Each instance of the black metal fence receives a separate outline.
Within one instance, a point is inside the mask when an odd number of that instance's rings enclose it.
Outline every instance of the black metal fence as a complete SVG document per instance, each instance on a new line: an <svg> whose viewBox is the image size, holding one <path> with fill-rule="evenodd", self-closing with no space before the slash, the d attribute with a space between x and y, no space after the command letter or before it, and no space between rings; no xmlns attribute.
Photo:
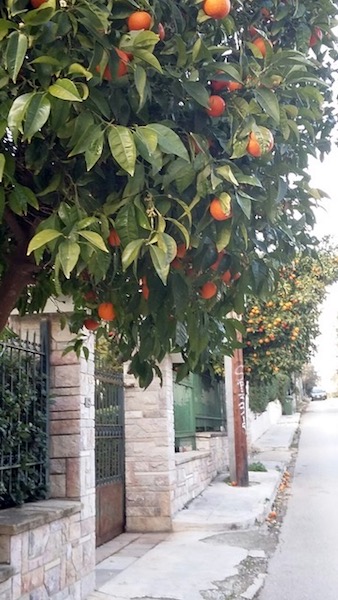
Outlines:
<svg viewBox="0 0 338 600"><path fill-rule="evenodd" d="M108 369L107 366L97 363L95 370L95 439L96 447L95 451L96 463L96 486L104 485L114 481L122 481L124 476L124 426L123 404L124 400L123 379L123 373Z"/></svg>
<svg viewBox="0 0 338 600"><path fill-rule="evenodd" d="M42 322L39 344L35 338L23 340L14 337L0 342L0 508L5 508L44 498L48 495L48 401L49 363L48 348L49 344L48 323Z"/></svg>

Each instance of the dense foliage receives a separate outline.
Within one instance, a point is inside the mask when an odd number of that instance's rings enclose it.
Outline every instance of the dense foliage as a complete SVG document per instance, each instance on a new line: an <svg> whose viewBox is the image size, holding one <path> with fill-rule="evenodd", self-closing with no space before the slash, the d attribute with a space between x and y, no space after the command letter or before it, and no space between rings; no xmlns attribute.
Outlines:
<svg viewBox="0 0 338 600"><path fill-rule="evenodd" d="M271 375L268 381L253 377L251 380L249 388L249 408L255 413L263 413L270 401L279 400L282 404L290 390L291 380L286 374L277 374L275 375Z"/></svg>
<svg viewBox="0 0 338 600"><path fill-rule="evenodd" d="M0 398L0 450L1 458L0 481L0 508L5 508L46 497L47 491L47 399L46 376L41 370L40 357L38 353L17 340L14 342L10 340L0 342L0 379L1 383Z"/></svg>
<svg viewBox="0 0 338 600"><path fill-rule="evenodd" d="M332 71L337 56L331 31L338 8L332 0L265 0L259 3L234 0L228 17L210 18L203 3L189 0L7 0L0 5L0 208L1 294L0 327L4 326L14 304L22 313L42 309L48 296L66 294L74 297L73 331L77 331L84 325L110 336L124 360L132 357L131 369L145 386L151 380L156 364L169 351L180 350L185 360L178 375L183 377L189 369L204 369L214 346L222 344L228 354L236 344L236 322L226 317L232 309L241 314L246 291L264 295L273 289L280 265L289 263L297 248L308 248L314 219L312 208L323 193L312 189L306 169L309 154L328 152L335 116L332 110ZM139 8L151 16L143 25L146 29L136 29Z"/></svg>
<svg viewBox="0 0 338 600"><path fill-rule="evenodd" d="M252 382L270 382L272 377L278 373L286 375L291 378L294 373L300 374L310 359L315 348L315 340L319 333L318 325L321 306L327 291L327 286L338 280L338 258L336 250L328 246L320 251L317 257L305 257L295 260L292 266L282 268L281 279L276 292L268 301L260 302L254 301L249 304L245 321L247 335L244 356L246 374Z"/></svg>

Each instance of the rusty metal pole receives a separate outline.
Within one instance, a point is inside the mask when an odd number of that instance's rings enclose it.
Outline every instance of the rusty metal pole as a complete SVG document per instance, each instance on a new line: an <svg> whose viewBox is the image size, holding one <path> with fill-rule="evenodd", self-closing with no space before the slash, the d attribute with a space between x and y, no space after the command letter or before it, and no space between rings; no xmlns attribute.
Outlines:
<svg viewBox="0 0 338 600"><path fill-rule="evenodd" d="M247 438L246 404L244 375L243 354L242 349L236 349L231 362L232 366L232 387L234 443L235 461L236 482L238 486L245 487L249 486L248 463Z"/></svg>

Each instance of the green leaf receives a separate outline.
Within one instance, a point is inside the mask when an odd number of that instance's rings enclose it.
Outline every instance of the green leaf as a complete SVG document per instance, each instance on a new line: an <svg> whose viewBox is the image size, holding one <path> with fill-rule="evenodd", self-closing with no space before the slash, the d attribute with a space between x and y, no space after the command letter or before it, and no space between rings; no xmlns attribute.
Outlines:
<svg viewBox="0 0 338 600"><path fill-rule="evenodd" d="M52 96L65 101L76 102L82 102L83 98L81 97L77 88L75 84L69 79L64 78L62 79L58 79L53 85L49 86L48 91Z"/></svg>
<svg viewBox="0 0 338 600"><path fill-rule="evenodd" d="M5 156L4 154L0 154L0 182L2 182L4 170L6 161Z"/></svg>
<svg viewBox="0 0 338 600"><path fill-rule="evenodd" d="M80 253L80 246L78 243L66 240L61 242L58 249L58 256L60 261L61 267L66 278L69 279L71 272L74 268L77 263Z"/></svg>
<svg viewBox="0 0 338 600"><path fill-rule="evenodd" d="M59 188L61 181L61 174L57 172L52 178L50 182L47 187L37 194L38 197L42 197L50 193L55 192Z"/></svg>
<svg viewBox="0 0 338 600"><path fill-rule="evenodd" d="M234 186L238 186L240 184L239 183L234 174L230 166L228 165L224 165L222 166L217 168L216 170L217 174L221 176L224 179L228 181L234 185Z"/></svg>
<svg viewBox="0 0 338 600"><path fill-rule="evenodd" d="M228 76L226 79L228 79L235 81L239 83L242 83L242 79L239 72L238 71L233 65L225 63L221 64L218 62L214 65L215 67L216 73L221 72ZM217 80L225 80L225 78L223 78L218 76L214 78Z"/></svg>
<svg viewBox="0 0 338 600"><path fill-rule="evenodd" d="M279 105L277 97L275 93L268 89L262 88L254 89L254 93L256 100L265 112L278 124L280 119L280 112Z"/></svg>
<svg viewBox="0 0 338 600"><path fill-rule="evenodd" d="M39 208L39 204L37 199L35 195L31 189L25 186L16 183L9 195L9 207L14 213L19 215L23 215L27 214L28 205L32 206L38 210Z"/></svg>
<svg viewBox="0 0 338 600"><path fill-rule="evenodd" d="M168 154L173 154L180 157L189 162L189 157L188 152L186 148L178 135L170 128L158 123L153 123L149 125L148 124L147 128L155 131L158 135L158 145L162 151Z"/></svg>
<svg viewBox="0 0 338 600"><path fill-rule="evenodd" d="M188 249L190 242L190 236L188 231L180 222L175 219L170 217L166 217L166 221L168 221L174 224L179 230L182 234L186 246Z"/></svg>
<svg viewBox="0 0 338 600"><path fill-rule="evenodd" d="M72 74L79 75L85 77L88 82L93 76L93 74L80 64L78 63L72 63L68 68L68 74Z"/></svg>
<svg viewBox="0 0 338 600"><path fill-rule="evenodd" d="M127 245L122 254L122 266L124 271L135 261L138 259L141 249L144 244L145 240L143 239L139 239L132 241Z"/></svg>
<svg viewBox="0 0 338 600"><path fill-rule="evenodd" d="M134 48L133 53L134 57L141 59L145 62L151 66L157 71L162 74L163 72L161 65L156 57L150 52L144 49L138 48Z"/></svg>
<svg viewBox="0 0 338 600"><path fill-rule="evenodd" d="M5 191L2 185L0 188L0 223L2 222L3 218L4 211L5 207Z"/></svg>
<svg viewBox="0 0 338 600"><path fill-rule="evenodd" d="M23 134L22 124L28 105L31 99L34 95L34 91L20 96L15 99L10 109L8 116L8 127L16 138L16 132L19 131Z"/></svg>
<svg viewBox="0 0 338 600"><path fill-rule="evenodd" d="M30 10L23 15L23 21L28 25L35 26L43 24L48 22L55 13L55 1L54 3L54 8L51 6L44 6L44 2L38 9L34 10Z"/></svg>
<svg viewBox="0 0 338 600"><path fill-rule="evenodd" d="M39 131L47 121L50 114L51 106L50 102L44 93L36 93L31 99L29 103L26 111L24 129L24 139L26 139L30 142L35 133Z"/></svg>
<svg viewBox="0 0 338 600"><path fill-rule="evenodd" d="M150 156L155 152L157 147L158 141L158 134L154 130L150 129L146 126L136 127L135 136L137 136L145 146Z"/></svg>
<svg viewBox="0 0 338 600"><path fill-rule="evenodd" d="M241 208L243 212L248 219L250 219L251 215L251 211L252 201L250 197L244 193L238 192L237 191L236 196L237 202Z"/></svg>
<svg viewBox="0 0 338 600"><path fill-rule="evenodd" d="M27 251L27 255L30 255L34 251L46 245L50 242L54 240L62 235L59 231L51 229L46 229L36 234L29 243Z"/></svg>
<svg viewBox="0 0 338 600"><path fill-rule="evenodd" d="M159 277L165 286L166 285L169 272L170 266L167 260L167 256L165 252L158 247L150 244L149 248L151 259L153 263L155 269Z"/></svg>
<svg viewBox="0 0 338 600"><path fill-rule="evenodd" d="M4 19L0 19L0 41L4 39L7 35L9 30L11 29L15 29L16 28L16 24L13 24L15 23Z"/></svg>
<svg viewBox="0 0 338 600"><path fill-rule="evenodd" d="M62 68L62 64L59 60L54 57L46 55L41 55L33 60L30 64L47 64L53 66L54 66L60 69Z"/></svg>
<svg viewBox="0 0 338 600"><path fill-rule="evenodd" d="M230 242L232 232L231 230L231 226L228 222L224 223L224 224L220 222L221 223L217 223L217 232L216 243L217 251L219 252L228 246Z"/></svg>
<svg viewBox="0 0 338 600"><path fill-rule="evenodd" d="M209 95L204 85L198 82L182 81L182 86L187 93L199 104L204 107L208 107Z"/></svg>
<svg viewBox="0 0 338 600"><path fill-rule="evenodd" d="M22 33L16 31L10 34L8 41L5 58L5 62L7 70L13 82L16 83L17 76L21 68L26 55L27 50L28 46L28 41L27 36Z"/></svg>
<svg viewBox="0 0 338 600"><path fill-rule="evenodd" d="M90 231L85 231L81 230L80 229L79 234L93 245L104 252L109 252L107 248L103 239L98 233Z"/></svg>
<svg viewBox="0 0 338 600"><path fill-rule="evenodd" d="M98 135L93 139L89 143L89 145L85 152L85 159L88 172L96 163L100 158L102 154L104 143L104 136L103 131L99 131ZM96 128L97 130L100 128Z"/></svg>
<svg viewBox="0 0 338 600"><path fill-rule="evenodd" d="M135 206L130 202L122 207L119 211L115 220L115 226L121 239L122 245L125 246L130 242L140 238Z"/></svg>
<svg viewBox="0 0 338 600"><path fill-rule="evenodd" d="M262 187L262 184L260 180L254 175L245 175L241 173L236 173L236 176L239 184L245 184L257 187Z"/></svg>
<svg viewBox="0 0 338 600"><path fill-rule="evenodd" d="M145 69L141 66L137 64L135 69L134 76L134 80L136 88L140 98L139 106L139 110L141 109L144 104L146 97L146 89L147 77Z"/></svg>
<svg viewBox="0 0 338 600"><path fill-rule="evenodd" d="M165 252L167 258L167 262L170 263L173 261L176 256L177 252L177 245L175 240L169 235L165 233L158 233L157 237L158 241L158 247Z"/></svg>
<svg viewBox="0 0 338 600"><path fill-rule="evenodd" d="M118 125L114 125L109 129L108 140L112 156L121 167L133 177L135 171L136 157L136 148L132 133L128 128Z"/></svg>

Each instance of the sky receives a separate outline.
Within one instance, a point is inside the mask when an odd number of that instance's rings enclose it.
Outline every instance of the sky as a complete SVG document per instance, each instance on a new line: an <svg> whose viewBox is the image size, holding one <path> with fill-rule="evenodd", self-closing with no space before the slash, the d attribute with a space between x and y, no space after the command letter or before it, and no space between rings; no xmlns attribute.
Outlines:
<svg viewBox="0 0 338 600"><path fill-rule="evenodd" d="M328 391L334 391L334 385L332 378L335 373L338 369L338 356L337 335L336 331L338 327L338 283L330 287L327 298L323 304L319 324L321 333L317 341L317 352L312 361L321 380L320 383ZM318 208L316 212L317 223L314 231L319 238L329 234L338 243L338 148L334 148L329 155L325 158L323 163L313 160L310 165L311 183L314 187L319 187L329 194L330 198L324 200L323 204L326 208Z"/></svg>

